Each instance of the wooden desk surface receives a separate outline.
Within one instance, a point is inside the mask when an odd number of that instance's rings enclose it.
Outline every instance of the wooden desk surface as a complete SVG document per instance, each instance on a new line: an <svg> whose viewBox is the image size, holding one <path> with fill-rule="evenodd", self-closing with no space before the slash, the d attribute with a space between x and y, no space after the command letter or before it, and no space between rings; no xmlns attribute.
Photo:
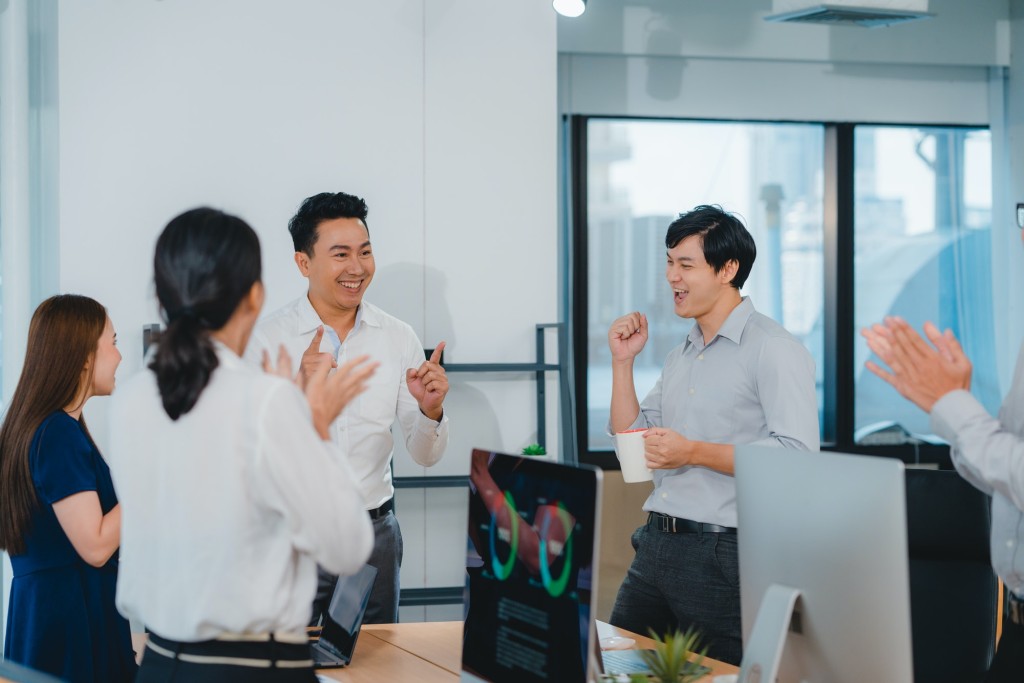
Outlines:
<svg viewBox="0 0 1024 683"><path fill-rule="evenodd" d="M461 646L463 631L463 621L437 622L365 625L361 631L361 635L372 635L381 640L421 658L457 675L461 672Z"/></svg>
<svg viewBox="0 0 1024 683"><path fill-rule="evenodd" d="M461 649L463 621L364 625L360 633L351 666L340 669L329 669L317 671L323 677L348 683L378 683L382 681L415 681L419 683L452 683L458 681L461 668ZM635 639L637 648L652 648L655 642L648 638L598 621L598 636L619 635ZM737 667L706 658L704 664L711 669L711 676L739 672ZM145 641L145 635L133 634L135 644L141 653Z"/></svg>
<svg viewBox="0 0 1024 683"><path fill-rule="evenodd" d="M352 665L341 669L323 669L316 672L322 677L349 683L380 683L384 681L414 681L418 683L452 683L458 681L459 677L458 671L453 673L428 659L406 650L378 637L370 630L372 626L368 625L363 627L357 642ZM442 649L453 650L451 643L446 643ZM460 650L456 639L456 649ZM410 624L416 626L421 624Z"/></svg>
<svg viewBox="0 0 1024 683"><path fill-rule="evenodd" d="M362 629L351 673L355 674L362 664L359 647L364 636L371 635L405 652L413 655L450 673L454 677L444 680L457 681L461 667L461 645L463 621L378 625L366 625ZM620 635L635 639L637 648L653 648L656 643L651 639L598 621L599 636ZM739 673L737 667L711 659L705 659L704 664L712 670L709 676ZM361 678L339 678L339 680L350 680L354 683L362 682Z"/></svg>

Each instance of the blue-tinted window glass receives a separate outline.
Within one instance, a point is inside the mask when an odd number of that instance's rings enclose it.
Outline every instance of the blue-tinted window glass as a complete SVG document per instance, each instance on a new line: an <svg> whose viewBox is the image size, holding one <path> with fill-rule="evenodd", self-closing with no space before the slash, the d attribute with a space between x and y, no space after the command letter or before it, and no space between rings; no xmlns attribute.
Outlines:
<svg viewBox="0 0 1024 683"><path fill-rule="evenodd" d="M614 319L635 309L648 314L651 339L635 364L636 388L641 399L655 384L667 353L682 342L693 322L676 317L664 272L666 227L678 214L700 204L716 204L740 216L756 240L758 255L743 294L750 296L758 310L782 323L808 347L817 365L820 413L822 405L823 335L823 212L822 203L824 126L811 124L771 124L591 119L588 124L587 212L588 263L587 400L588 447L592 450L611 449L611 440L606 434L612 378L606 332Z"/></svg>
<svg viewBox="0 0 1024 683"><path fill-rule="evenodd" d="M856 331L889 315L899 315L919 329L926 320L954 331L974 364L972 392L993 412L1000 402L993 340L991 266L991 134L986 130L958 128L925 128L858 125L855 130L855 319ZM858 336L855 347L855 441L865 444L902 443L915 437L931 440L928 416L863 367L870 351Z"/></svg>

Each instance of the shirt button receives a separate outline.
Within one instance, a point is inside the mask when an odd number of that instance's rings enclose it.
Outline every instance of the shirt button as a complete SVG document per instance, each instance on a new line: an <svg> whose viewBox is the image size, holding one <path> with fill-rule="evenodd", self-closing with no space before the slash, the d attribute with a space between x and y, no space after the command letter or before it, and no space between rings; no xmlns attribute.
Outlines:
<svg viewBox="0 0 1024 683"><path fill-rule="evenodd" d="M695 388L691 387L690 389L689 387L689 394L691 395L695 394Z"/></svg>
<svg viewBox="0 0 1024 683"><path fill-rule="evenodd" d="M1008 548L1012 548L1014 545L1014 540L1012 539L1006 541L1006 545Z"/></svg>
<svg viewBox="0 0 1024 683"><path fill-rule="evenodd" d="M663 499L667 499L668 498L668 494L663 492L661 495L661 496Z"/></svg>
<svg viewBox="0 0 1024 683"><path fill-rule="evenodd" d="M704 358L704 356L702 352L697 358L699 360L703 360Z"/></svg>

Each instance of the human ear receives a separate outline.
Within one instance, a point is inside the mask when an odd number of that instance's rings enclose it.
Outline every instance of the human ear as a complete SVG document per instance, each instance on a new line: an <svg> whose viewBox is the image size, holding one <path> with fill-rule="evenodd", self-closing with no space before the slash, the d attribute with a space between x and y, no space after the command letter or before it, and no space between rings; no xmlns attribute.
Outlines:
<svg viewBox="0 0 1024 683"><path fill-rule="evenodd" d="M295 262L303 277L308 278L310 273L310 263L309 265L310 258L304 251L297 251L294 256Z"/></svg>
<svg viewBox="0 0 1024 683"><path fill-rule="evenodd" d="M265 299L265 290L261 281L255 281L245 296L240 304L250 313L258 315L263 306Z"/></svg>
<svg viewBox="0 0 1024 683"><path fill-rule="evenodd" d="M718 274L720 283L725 284L731 283L739 269L739 262L735 259L727 261Z"/></svg>

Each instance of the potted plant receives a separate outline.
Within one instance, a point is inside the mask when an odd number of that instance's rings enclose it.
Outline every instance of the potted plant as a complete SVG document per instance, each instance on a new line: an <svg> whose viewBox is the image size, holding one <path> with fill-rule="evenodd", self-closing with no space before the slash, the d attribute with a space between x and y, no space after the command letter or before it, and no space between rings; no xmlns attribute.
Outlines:
<svg viewBox="0 0 1024 683"><path fill-rule="evenodd" d="M645 674L618 675L612 674L603 676L602 681L618 683L648 683L651 677L660 683L693 683L708 674L709 670L702 664L707 651L707 646L701 647L700 633L692 628L683 633L677 630L660 637L651 629L650 636L655 642L654 650L640 650L638 653L650 670L650 677ZM691 662L690 658L691 654L697 655Z"/></svg>
<svg viewBox="0 0 1024 683"><path fill-rule="evenodd" d="M545 447L539 444L535 443L527 446L522 449L521 454L527 456L541 456L546 455L546 451Z"/></svg>

